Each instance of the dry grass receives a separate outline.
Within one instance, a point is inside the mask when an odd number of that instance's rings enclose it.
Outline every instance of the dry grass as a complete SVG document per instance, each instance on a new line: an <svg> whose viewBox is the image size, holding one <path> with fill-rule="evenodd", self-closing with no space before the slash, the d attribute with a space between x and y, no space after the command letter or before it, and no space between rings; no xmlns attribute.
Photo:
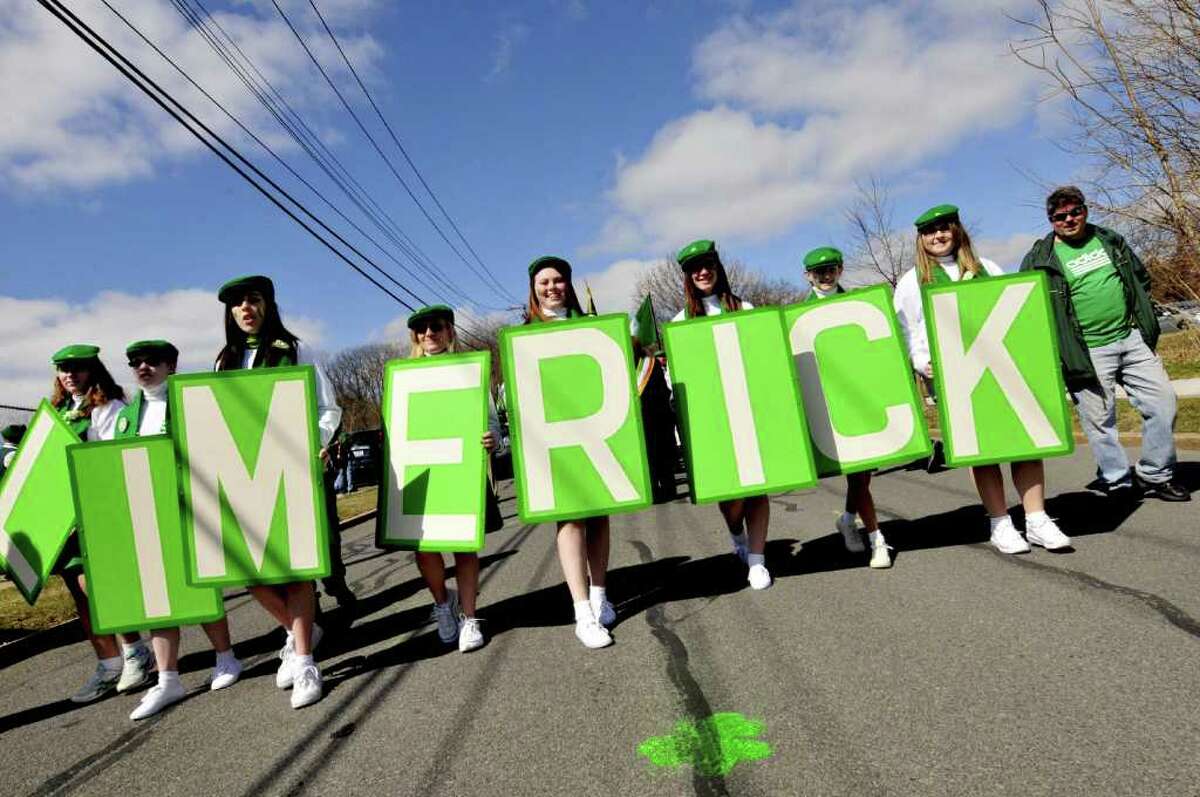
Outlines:
<svg viewBox="0 0 1200 797"><path fill-rule="evenodd" d="M1158 352L1163 361L1169 376L1173 379L1200 377L1200 330L1193 329L1187 331L1165 334L1159 339Z"/></svg>
<svg viewBox="0 0 1200 797"><path fill-rule="evenodd" d="M377 486L370 486L345 495L339 495L337 499L339 518L344 521L349 518L376 508L378 491Z"/></svg>
<svg viewBox="0 0 1200 797"><path fill-rule="evenodd" d="M52 576L40 594L34 606L29 606L15 585L8 581L0 582L0 635L7 636L8 632L34 630L48 628L76 617L74 604L61 578L57 576Z"/></svg>

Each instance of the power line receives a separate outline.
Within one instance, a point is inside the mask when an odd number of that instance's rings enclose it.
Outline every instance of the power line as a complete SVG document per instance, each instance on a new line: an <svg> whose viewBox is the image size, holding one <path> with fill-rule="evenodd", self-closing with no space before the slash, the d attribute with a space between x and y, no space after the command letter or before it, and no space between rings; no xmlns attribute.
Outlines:
<svg viewBox="0 0 1200 797"><path fill-rule="evenodd" d="M456 256L482 280L487 281L453 243L425 207L368 130L311 50L280 5L277 0L271 0L273 5L302 48L363 134L421 212Z"/></svg>
<svg viewBox="0 0 1200 797"><path fill-rule="evenodd" d="M310 5L371 107L411 169L464 245L484 270L494 286L509 299L515 301L515 297L504 288L479 256L415 164L377 104L332 30L321 13L314 0L309 0Z"/></svg>
<svg viewBox="0 0 1200 797"><path fill-rule="evenodd" d="M416 309L376 280L308 224L206 137L200 131L218 143L258 177L315 223L364 260L371 261L252 163L245 158L232 146L198 119L171 95L127 59L106 40L81 20L58 0L37 0L40 4L61 21L86 44L93 49L252 186L340 259L383 292L410 311Z"/></svg>

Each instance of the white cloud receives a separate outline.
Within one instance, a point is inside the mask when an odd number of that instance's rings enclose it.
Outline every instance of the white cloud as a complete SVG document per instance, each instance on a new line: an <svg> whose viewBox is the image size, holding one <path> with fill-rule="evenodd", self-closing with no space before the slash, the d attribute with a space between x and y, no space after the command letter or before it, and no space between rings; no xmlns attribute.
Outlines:
<svg viewBox="0 0 1200 797"><path fill-rule="evenodd" d="M47 11L23 0L0 0L0 95L5 98L5 123L0 126L0 182L18 190L87 187L148 177L162 164L200 152L201 145ZM205 88L273 146L289 147L284 133L268 122L269 116L207 44L169 4L144 0L122 4L122 12ZM279 17L241 10L217 12L215 18L294 107L310 114L310 125L329 127L318 115L323 108L336 108L336 99L316 75L306 55ZM75 13L217 132L245 145L229 121L114 16L98 4L75 4ZM346 69L310 10L292 17L328 71L340 77ZM338 37L358 69L370 76L383 51L369 35L342 35ZM366 8L366 0L339 0L331 5L331 25L354 9Z"/></svg>
<svg viewBox="0 0 1200 797"><path fill-rule="evenodd" d="M973 241L974 248L978 255L992 260L1007 272L1014 273L1018 271L1022 260L1032 246L1041 236L1032 233L1020 232L1004 238L989 238Z"/></svg>
<svg viewBox="0 0 1200 797"><path fill-rule="evenodd" d="M517 22L507 24L495 34L495 48L493 52L492 67L486 78L488 80L494 80L510 70L516 48L528 37L530 31L527 25Z"/></svg>
<svg viewBox="0 0 1200 797"><path fill-rule="evenodd" d="M132 294L114 291L104 292L85 303L74 304L60 298L24 299L0 296L0 403L33 406L46 395L53 376L50 355L69 343L88 342L101 346L101 357L119 383L132 388L124 362L125 347L133 340L155 338L168 339L180 349L180 371L209 371L224 340L222 310L211 290L185 289L156 294ZM284 322L307 346L320 347L324 331L322 322L289 314Z"/></svg>
<svg viewBox="0 0 1200 797"><path fill-rule="evenodd" d="M572 280L580 295L580 302L586 306L585 284L590 286L597 310L601 314L618 312L633 313L643 297L635 295L635 286L639 277L653 267L657 261L650 260L624 259L613 263L602 271L576 275Z"/></svg>
<svg viewBox="0 0 1200 797"><path fill-rule="evenodd" d="M713 105L663 125L641 156L618 164L616 180L609 197L614 207L591 251L628 251L641 247L659 248L698 236L766 238L845 201L856 181L871 174L890 175L919 167L974 134L1007 127L1032 111L1037 75L1007 55L1006 44L1012 30L995 3L911 2L897 5L800 4L780 14L731 17L696 47L693 62L698 96Z"/></svg>

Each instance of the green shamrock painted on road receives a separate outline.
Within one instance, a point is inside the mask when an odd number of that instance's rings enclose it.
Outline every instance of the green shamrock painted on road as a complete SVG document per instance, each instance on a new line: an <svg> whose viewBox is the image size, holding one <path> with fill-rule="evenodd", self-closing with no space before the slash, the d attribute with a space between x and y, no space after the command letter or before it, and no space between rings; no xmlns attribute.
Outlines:
<svg viewBox="0 0 1200 797"><path fill-rule="evenodd" d="M678 723L671 734L648 738L638 746L638 753L658 767L674 770L689 764L704 777L725 777L739 762L765 760L773 755L773 749L767 742L757 739L766 729L762 721L748 719L737 712L720 712L698 721L685 720Z"/></svg>

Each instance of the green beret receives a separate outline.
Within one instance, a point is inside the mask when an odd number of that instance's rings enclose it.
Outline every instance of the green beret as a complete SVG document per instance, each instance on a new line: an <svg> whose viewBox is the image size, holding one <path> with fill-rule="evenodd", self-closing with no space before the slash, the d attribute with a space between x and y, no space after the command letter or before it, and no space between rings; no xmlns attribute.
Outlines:
<svg viewBox="0 0 1200 797"><path fill-rule="evenodd" d="M557 256L548 255L537 258L529 265L528 272L531 280L541 270L545 268L554 268L560 272L565 278L570 278L571 272L571 265L564 259Z"/></svg>
<svg viewBox="0 0 1200 797"><path fill-rule="evenodd" d="M694 241L680 250L677 256L677 263L686 270L691 262L697 264L706 257L717 257L716 245L713 241L703 239Z"/></svg>
<svg viewBox="0 0 1200 797"><path fill-rule="evenodd" d="M941 204L931 208L923 213L915 220L914 224L918 229L939 220L946 219L958 220L959 216L959 208L950 204Z"/></svg>
<svg viewBox="0 0 1200 797"><path fill-rule="evenodd" d="M126 357L132 357L139 355L155 355L166 360L177 360L179 353L177 348L167 341L159 339L139 341L129 344L126 350Z"/></svg>
<svg viewBox="0 0 1200 797"><path fill-rule="evenodd" d="M0 435L3 439L13 443L19 443L23 437L27 429L26 425L16 424L11 424L0 430Z"/></svg>
<svg viewBox="0 0 1200 797"><path fill-rule="evenodd" d="M220 301L226 304L230 304L239 299L250 291L258 291L267 300L271 302L274 298L274 287L272 282L268 277L259 275L248 275L232 279L222 285L217 293Z"/></svg>
<svg viewBox="0 0 1200 797"><path fill-rule="evenodd" d="M410 329L414 329L419 322L432 317L443 317L447 319L450 325L454 325L454 314L452 309L445 305L439 304L423 307L411 314L407 320L407 324Z"/></svg>
<svg viewBox="0 0 1200 797"><path fill-rule="evenodd" d="M842 252L834 247L828 246L823 246L810 251L804 256L803 263L806 270L812 270L823 267L832 265L841 266L844 261Z"/></svg>
<svg viewBox="0 0 1200 797"><path fill-rule="evenodd" d="M53 364L58 365L68 361L74 361L96 359L100 351L98 346L87 344L73 344L65 347L54 353L51 360Z"/></svg>

